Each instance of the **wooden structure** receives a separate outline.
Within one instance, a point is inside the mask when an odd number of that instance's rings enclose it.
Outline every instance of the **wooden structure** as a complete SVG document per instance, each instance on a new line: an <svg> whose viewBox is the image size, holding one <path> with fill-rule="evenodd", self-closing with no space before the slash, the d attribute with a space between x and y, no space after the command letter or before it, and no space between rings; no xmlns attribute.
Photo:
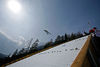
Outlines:
<svg viewBox="0 0 100 67"><path fill-rule="evenodd" d="M72 64L71 67L99 67L98 57L96 56L96 52L95 49L97 49L93 46L95 46L95 43L94 45L92 41L92 37L93 36L89 35L87 40L80 52Z"/></svg>
<svg viewBox="0 0 100 67"><path fill-rule="evenodd" d="M92 39L91 35L89 35L87 40L86 41L84 45L81 49L77 56L76 57L74 61L71 65L71 67L99 67L98 58L96 55L94 45L92 42L91 37ZM48 48L43 50L35 53L33 54L28 55L23 58L17 59L19 60L12 61L12 62L7 64L1 67L4 67L5 66L13 63L26 58L38 53L39 53L48 49L49 49L53 48L51 47Z"/></svg>

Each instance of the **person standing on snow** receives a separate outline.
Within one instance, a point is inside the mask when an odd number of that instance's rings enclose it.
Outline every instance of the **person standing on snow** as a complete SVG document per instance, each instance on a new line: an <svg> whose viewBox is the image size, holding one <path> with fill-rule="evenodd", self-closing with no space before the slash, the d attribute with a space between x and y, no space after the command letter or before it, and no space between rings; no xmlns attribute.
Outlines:
<svg viewBox="0 0 100 67"><path fill-rule="evenodd" d="M94 49L96 54L98 65L98 67L100 67L100 30L99 30L95 28L94 28L88 32L95 35L93 36L92 34L92 41Z"/></svg>
<svg viewBox="0 0 100 67"><path fill-rule="evenodd" d="M96 27L93 27L93 29L89 30L89 35L91 33L95 33L96 29Z"/></svg>
<svg viewBox="0 0 100 67"><path fill-rule="evenodd" d="M89 30L89 34L92 34L92 36L99 37L100 39L100 30L95 27L92 28L94 29Z"/></svg>
<svg viewBox="0 0 100 67"><path fill-rule="evenodd" d="M96 27L93 27L93 29L90 29L89 32L90 33L88 33L84 31L84 34L87 35L92 34L92 36L94 36L96 31Z"/></svg>

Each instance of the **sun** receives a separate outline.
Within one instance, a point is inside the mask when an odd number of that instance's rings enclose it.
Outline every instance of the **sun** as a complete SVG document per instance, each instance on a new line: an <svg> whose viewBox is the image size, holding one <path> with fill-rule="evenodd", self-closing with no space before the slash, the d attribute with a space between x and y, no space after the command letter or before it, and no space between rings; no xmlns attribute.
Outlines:
<svg viewBox="0 0 100 67"><path fill-rule="evenodd" d="M11 11L15 13L19 13L21 10L21 5L18 1L14 0L9 0L7 4L8 7Z"/></svg>

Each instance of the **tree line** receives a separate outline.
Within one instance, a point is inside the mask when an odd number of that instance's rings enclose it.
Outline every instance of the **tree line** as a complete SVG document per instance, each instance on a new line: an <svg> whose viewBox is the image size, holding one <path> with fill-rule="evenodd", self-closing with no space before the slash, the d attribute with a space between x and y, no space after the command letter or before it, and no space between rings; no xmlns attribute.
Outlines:
<svg viewBox="0 0 100 67"><path fill-rule="evenodd" d="M16 49L13 54L10 54L6 57L2 59L0 59L0 67L2 65L10 62L23 57L35 52L39 51L52 46L52 47L63 43L66 42L79 38L85 36L81 33L80 32L76 33L73 33L69 34L65 33L64 35L58 35L54 41L53 40L52 38L50 41L46 42L44 46L38 47L39 43L39 39L36 39L33 43L33 38L28 41L27 43L28 47L25 47L20 50ZM42 48L41 49L41 47L42 47Z"/></svg>

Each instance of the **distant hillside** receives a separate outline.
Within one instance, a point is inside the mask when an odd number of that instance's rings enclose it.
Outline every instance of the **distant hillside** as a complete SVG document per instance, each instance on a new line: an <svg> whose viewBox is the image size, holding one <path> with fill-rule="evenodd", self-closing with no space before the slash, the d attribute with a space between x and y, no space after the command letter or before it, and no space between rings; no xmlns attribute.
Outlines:
<svg viewBox="0 0 100 67"><path fill-rule="evenodd" d="M8 38L4 33L0 32L0 53L2 53L7 55L11 53L17 48L18 48L17 43Z"/></svg>
<svg viewBox="0 0 100 67"><path fill-rule="evenodd" d="M0 54L0 58L4 58L8 56L1 53Z"/></svg>

